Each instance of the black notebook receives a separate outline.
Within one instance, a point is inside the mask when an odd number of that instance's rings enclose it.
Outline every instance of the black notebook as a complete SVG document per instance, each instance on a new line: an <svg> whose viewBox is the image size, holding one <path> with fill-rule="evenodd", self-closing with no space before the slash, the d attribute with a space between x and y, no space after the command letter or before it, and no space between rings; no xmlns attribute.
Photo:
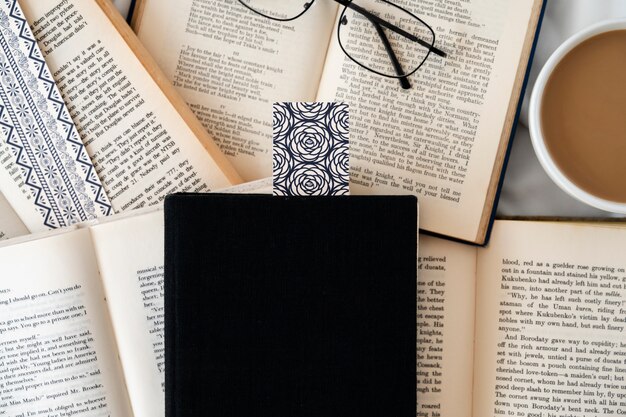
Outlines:
<svg viewBox="0 0 626 417"><path fill-rule="evenodd" d="M415 417L416 407L416 302L417 200L409 196L380 197L370 196L286 198L265 195L181 194L168 197L165 203L165 321L166 417L306 417L373 416Z"/></svg>

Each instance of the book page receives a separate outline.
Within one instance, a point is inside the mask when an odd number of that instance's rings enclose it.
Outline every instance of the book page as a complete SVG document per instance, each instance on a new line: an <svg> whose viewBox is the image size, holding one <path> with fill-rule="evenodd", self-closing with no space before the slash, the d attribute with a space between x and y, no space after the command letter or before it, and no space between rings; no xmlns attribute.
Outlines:
<svg viewBox="0 0 626 417"><path fill-rule="evenodd" d="M532 0L469 0L461 2L449 0L423 0L419 2L400 0L395 3L411 11L431 26L436 35L435 45L449 55L445 58L431 54L420 70L410 77L412 89L402 90L397 79L382 77L360 67L347 57L341 49L336 36L332 38L317 100L347 101L350 105L351 143L351 189L354 194L388 194L409 193L419 195L422 212L420 228L470 241L482 241L490 209L513 120L512 114L518 99L532 39L528 34L532 16L536 16L539 3ZM382 57L387 59L381 41L370 46L382 51Z"/></svg>
<svg viewBox="0 0 626 417"><path fill-rule="evenodd" d="M10 239L11 238L24 235L30 233L15 211L1 192L0 193L0 240Z"/></svg>
<svg viewBox="0 0 626 417"><path fill-rule="evenodd" d="M163 237L163 212L159 210L154 212L113 221L92 227L91 231L113 324L130 399L136 417L156 417L164 415L164 390L163 287L164 246Z"/></svg>
<svg viewBox="0 0 626 417"><path fill-rule="evenodd" d="M157 204L169 193L179 191L204 191L228 185L239 180L237 175L169 84L164 81L162 75L109 0L71 1L64 0L46 1L27 0L21 2L24 12L49 66L108 195L116 212Z"/></svg>
<svg viewBox="0 0 626 417"><path fill-rule="evenodd" d="M314 101L337 10L336 2L323 0L317 2L301 17L291 22L277 22L257 15L235 0L181 0L177 1L143 0L137 2L133 26L140 39L210 133L246 181L271 176L272 104L276 101Z"/></svg>
<svg viewBox="0 0 626 417"><path fill-rule="evenodd" d="M130 398L136 417L156 417L164 415L164 310L163 276L164 260L164 226L163 211L159 209L145 214L133 215L118 215L90 228L97 255L110 313L115 331L120 358L123 366ZM272 193L267 179L217 191L223 193Z"/></svg>
<svg viewBox="0 0 626 417"><path fill-rule="evenodd" d="M417 296L417 417L439 417L444 416L471 417L473 364L476 248L432 237L422 235L419 242L420 248Z"/></svg>
<svg viewBox="0 0 626 417"><path fill-rule="evenodd" d="M478 253L477 319L474 393L474 416L514 415L521 417L544 416L564 416L581 417L619 415L626 410L626 259L623 254L626 247L626 228L614 228L581 224L496 221L489 248Z"/></svg>
<svg viewBox="0 0 626 417"><path fill-rule="evenodd" d="M226 188L221 190L216 190L215 193L247 194L272 194L273 190L273 178L271 177L253 181Z"/></svg>
<svg viewBox="0 0 626 417"><path fill-rule="evenodd" d="M0 383L3 392L0 401L0 416L68 416L103 417L108 416L133 417L131 411L99 277L98 268L88 230L78 230L1 248L0 257L3 278L0 287Z"/></svg>

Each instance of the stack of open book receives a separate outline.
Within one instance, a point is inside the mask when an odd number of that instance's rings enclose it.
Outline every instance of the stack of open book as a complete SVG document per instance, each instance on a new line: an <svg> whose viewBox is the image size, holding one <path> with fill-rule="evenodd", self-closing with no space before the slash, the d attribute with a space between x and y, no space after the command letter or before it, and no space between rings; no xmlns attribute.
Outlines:
<svg viewBox="0 0 626 417"><path fill-rule="evenodd" d="M0 287L0 415L163 416L163 217L158 204L170 193L184 191L207 192L271 176L271 106L274 101L347 101L351 107L351 189L354 194L416 194L420 199L421 231L481 245L488 239L505 162L543 6L541 0L396 1L429 21L437 34L437 46L448 53L446 60L432 59L414 77L412 90L400 91L395 80L382 79L361 69L344 56L333 35L341 10L335 2L318 0L304 19L289 23L268 22L251 14L235 0L136 1L131 29L107 0L72 1L13 0L1 4L0 109L0 240L39 231L45 233L11 240L0 251L4 280ZM626 245L626 230L609 226L496 221L488 249L421 236L418 293L417 416L489 416L610 415L626 409L624 324L626 268L620 249ZM234 192L270 192L268 181L230 189Z"/></svg>

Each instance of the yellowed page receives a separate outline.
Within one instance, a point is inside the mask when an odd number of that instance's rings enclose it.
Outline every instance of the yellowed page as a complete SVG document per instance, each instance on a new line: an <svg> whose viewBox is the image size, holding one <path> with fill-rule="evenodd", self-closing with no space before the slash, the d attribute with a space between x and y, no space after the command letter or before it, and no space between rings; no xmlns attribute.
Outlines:
<svg viewBox="0 0 626 417"><path fill-rule="evenodd" d="M175 98L170 99L157 83L159 71L142 52L130 30L108 0L60 1L23 0L21 5L82 138L116 212L159 203L167 194L178 191L204 191L229 185L237 176L229 176L227 167L220 168L217 161L223 157L217 150L210 156L211 144L201 144L197 135L183 117L186 107L179 111L174 106ZM124 35L117 30L128 31Z"/></svg>
<svg viewBox="0 0 626 417"><path fill-rule="evenodd" d="M212 135L246 181L271 176L272 106L273 101L312 101L315 97L337 9L335 1L320 0L302 17L292 22L279 23L256 15L235 0L181 0L177 1L143 0L136 12L139 16L135 22L134 28L139 37L198 117Z"/></svg>
<svg viewBox="0 0 626 417"><path fill-rule="evenodd" d="M2 383L2 398L0 402L0 414L10 416L47 416L78 415L88 417L114 416L119 417L133 417L127 394L99 276L98 267L88 230L80 230L0 248L0 264L2 268L2 282L0 288L0 377Z"/></svg>
<svg viewBox="0 0 626 417"><path fill-rule="evenodd" d="M492 193L492 174L496 164L498 177L501 161L494 162L504 154L498 150L503 137L507 141L512 122L508 118L514 87L519 81L518 68L528 62L521 62L532 12L537 2L530 0L481 0L455 1L423 0L419 1L397 0L397 4L416 14L432 27L436 35L436 45L449 55L444 59L432 54L424 66L411 78L411 90L401 90L398 80L381 77L359 67L343 54L335 36L332 40L317 100L349 101L351 114L351 189L354 194L387 194L410 193L419 195L421 208L420 228L470 241L481 241L486 222L483 216L487 195Z"/></svg>
<svg viewBox="0 0 626 417"><path fill-rule="evenodd" d="M135 215L118 215L90 228L97 256L110 313L118 344L118 348L135 417L158 417L164 415L164 345L163 310L164 224L162 208L147 213ZM224 193L271 193L271 186L264 180L228 188L218 191Z"/></svg>
<svg viewBox="0 0 626 417"><path fill-rule="evenodd" d="M261 194L272 194L273 188L273 178L271 177L265 178L245 183L235 186L220 190L216 190L215 193L221 192L225 193L242 194L248 194L252 193Z"/></svg>
<svg viewBox="0 0 626 417"><path fill-rule="evenodd" d="M119 348L120 359L123 365L130 398L136 417L156 417L164 415L164 390L163 289L163 212L159 210L154 212L113 221L92 227L91 231L98 258L99 265Z"/></svg>
<svg viewBox="0 0 626 417"><path fill-rule="evenodd" d="M0 191L0 240L10 239L11 238L28 234L28 230L16 212L4 196Z"/></svg>
<svg viewBox="0 0 626 417"><path fill-rule="evenodd" d="M471 417L474 327L476 248L428 236L420 236L419 272L417 302L418 313L417 320L417 416L424 417L453 416L458 417Z"/></svg>
<svg viewBox="0 0 626 417"><path fill-rule="evenodd" d="M543 416L565 416L580 417L618 415L626 409L626 332L626 259L623 252L626 247L626 228L604 227L580 224L496 221L489 248L478 253L477 318L474 393L474 416L516 415L520 417Z"/></svg>

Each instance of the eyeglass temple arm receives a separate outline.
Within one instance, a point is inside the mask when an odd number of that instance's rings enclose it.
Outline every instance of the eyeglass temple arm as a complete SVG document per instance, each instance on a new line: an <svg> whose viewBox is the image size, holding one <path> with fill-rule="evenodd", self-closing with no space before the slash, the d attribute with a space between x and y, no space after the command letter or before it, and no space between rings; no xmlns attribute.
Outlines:
<svg viewBox="0 0 626 417"><path fill-rule="evenodd" d="M357 5L353 4L352 0L333 0L338 3L349 8L362 15L372 22L378 23L379 25L384 27L415 42L428 49L435 54L442 57L447 57L446 53L436 47L404 30L369 12L365 9Z"/></svg>
<svg viewBox="0 0 626 417"><path fill-rule="evenodd" d="M407 77L403 76L404 72L400 63L396 55L388 38L379 24L375 22L372 22L377 32L383 43L395 70L399 78L400 83L403 89L410 89L411 85Z"/></svg>

